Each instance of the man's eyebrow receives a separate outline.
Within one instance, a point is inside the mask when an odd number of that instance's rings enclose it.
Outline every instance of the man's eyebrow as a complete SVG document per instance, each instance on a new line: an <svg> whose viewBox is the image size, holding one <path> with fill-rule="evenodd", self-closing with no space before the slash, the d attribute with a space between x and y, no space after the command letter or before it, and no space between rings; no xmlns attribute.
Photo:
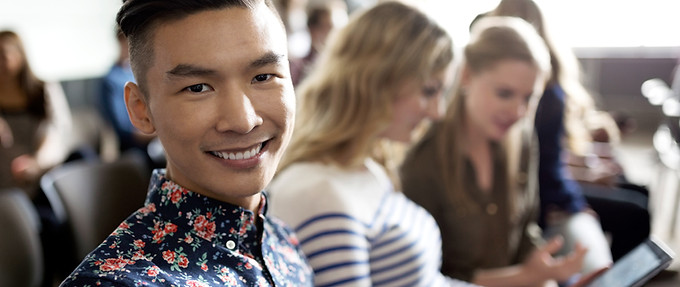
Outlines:
<svg viewBox="0 0 680 287"><path fill-rule="evenodd" d="M282 54L277 54L271 51L266 53L262 56L260 58L256 59L249 64L249 68L254 69L262 67L273 64L277 64L277 65L284 61L287 61L286 56Z"/></svg>
<svg viewBox="0 0 680 287"><path fill-rule="evenodd" d="M217 71L210 69L197 66L188 64L180 64L176 66L171 70L165 73L170 76L181 77L190 77L207 76L211 76L217 74Z"/></svg>

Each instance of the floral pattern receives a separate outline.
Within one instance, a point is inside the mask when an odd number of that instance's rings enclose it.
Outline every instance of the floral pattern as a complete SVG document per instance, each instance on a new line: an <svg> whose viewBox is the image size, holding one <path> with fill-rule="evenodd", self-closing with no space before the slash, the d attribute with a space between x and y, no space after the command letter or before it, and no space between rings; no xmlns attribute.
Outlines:
<svg viewBox="0 0 680 287"><path fill-rule="evenodd" d="M121 223L103 243L86 257L61 286L313 286L312 272L293 233L278 220L266 216L266 195L262 193L262 204L258 214L230 204L212 199L190 191L167 179L164 170L154 170L145 205ZM257 217L261 218L262 223L258 229Z"/></svg>

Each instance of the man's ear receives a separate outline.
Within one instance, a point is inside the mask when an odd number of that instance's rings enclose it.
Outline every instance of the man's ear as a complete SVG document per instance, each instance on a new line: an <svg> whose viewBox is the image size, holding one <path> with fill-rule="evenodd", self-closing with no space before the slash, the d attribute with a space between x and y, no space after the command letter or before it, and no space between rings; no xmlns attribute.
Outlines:
<svg viewBox="0 0 680 287"><path fill-rule="evenodd" d="M150 114L146 99L140 89L139 86L131 82L127 82L124 91L125 101L129 117L133 125L140 131L145 134L151 134L155 132L155 128Z"/></svg>

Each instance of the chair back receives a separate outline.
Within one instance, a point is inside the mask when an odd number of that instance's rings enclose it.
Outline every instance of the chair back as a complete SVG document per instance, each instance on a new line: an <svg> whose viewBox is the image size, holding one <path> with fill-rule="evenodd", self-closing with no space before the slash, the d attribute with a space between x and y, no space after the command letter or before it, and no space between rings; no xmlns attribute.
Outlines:
<svg viewBox="0 0 680 287"><path fill-rule="evenodd" d="M140 153L125 153L117 161L109 162L74 161L52 169L41 178L41 187L48 199L58 221L66 226L70 231L74 245L75 260L79 262L90 252L94 249L124 220L133 212L143 206L150 176L145 159Z"/></svg>
<svg viewBox="0 0 680 287"><path fill-rule="evenodd" d="M42 248L40 238L40 220L36 209L25 192L19 189L2 189L0 193L0 225L2 229L0 233L0 286L41 286L43 278L44 264Z"/></svg>

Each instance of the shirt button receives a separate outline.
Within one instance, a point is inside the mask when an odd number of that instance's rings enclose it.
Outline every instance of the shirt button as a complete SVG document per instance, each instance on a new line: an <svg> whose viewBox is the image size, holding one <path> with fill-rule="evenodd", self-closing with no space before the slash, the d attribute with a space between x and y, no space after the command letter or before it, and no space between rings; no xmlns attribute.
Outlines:
<svg viewBox="0 0 680 287"><path fill-rule="evenodd" d="M233 250L236 246L235 242L231 240L230 240L226 242L226 247L231 250Z"/></svg>

